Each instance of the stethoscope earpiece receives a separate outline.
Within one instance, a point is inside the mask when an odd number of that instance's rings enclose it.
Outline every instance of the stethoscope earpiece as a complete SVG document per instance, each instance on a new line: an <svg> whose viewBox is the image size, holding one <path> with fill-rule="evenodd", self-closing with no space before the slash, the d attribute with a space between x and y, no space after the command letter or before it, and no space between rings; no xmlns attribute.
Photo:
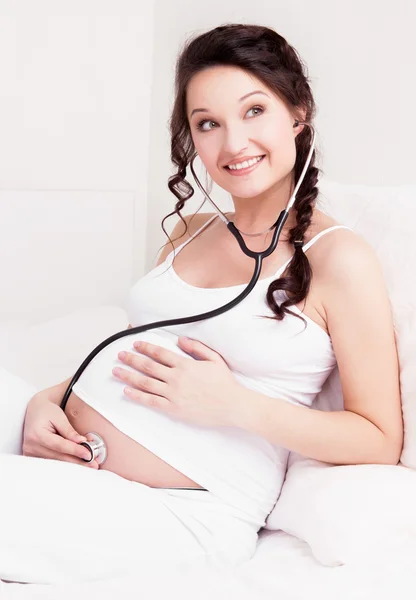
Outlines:
<svg viewBox="0 0 416 600"><path fill-rule="evenodd" d="M294 128L298 126L299 126L299 121L297 120L296 119L293 126Z"/></svg>

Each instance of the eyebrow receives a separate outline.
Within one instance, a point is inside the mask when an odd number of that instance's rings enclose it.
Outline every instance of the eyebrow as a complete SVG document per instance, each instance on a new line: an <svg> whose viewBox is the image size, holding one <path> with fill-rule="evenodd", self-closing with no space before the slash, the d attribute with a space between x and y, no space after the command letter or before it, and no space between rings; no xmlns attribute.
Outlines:
<svg viewBox="0 0 416 600"><path fill-rule="evenodd" d="M266 96L269 97L266 93L260 90L256 90L254 91L249 93L243 96L239 99L239 103L240 102L244 100L250 96L256 94L261 94ZM190 118L192 117L194 113L201 112L209 112L209 109L203 108L195 108L191 113Z"/></svg>

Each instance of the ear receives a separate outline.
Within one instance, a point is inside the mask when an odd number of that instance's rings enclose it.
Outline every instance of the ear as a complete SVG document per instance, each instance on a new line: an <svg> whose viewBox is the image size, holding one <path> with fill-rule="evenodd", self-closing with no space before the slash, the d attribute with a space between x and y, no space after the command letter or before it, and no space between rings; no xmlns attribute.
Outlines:
<svg viewBox="0 0 416 600"><path fill-rule="evenodd" d="M296 138L303 130L305 126L305 125L300 124L296 126L295 125L293 129L294 133L294 137Z"/></svg>
<svg viewBox="0 0 416 600"><path fill-rule="evenodd" d="M306 109L298 109L293 115L293 120L295 121L299 121L300 123L305 120L306 116ZM295 138L299 133L301 133L305 127L305 125L300 124L293 128Z"/></svg>

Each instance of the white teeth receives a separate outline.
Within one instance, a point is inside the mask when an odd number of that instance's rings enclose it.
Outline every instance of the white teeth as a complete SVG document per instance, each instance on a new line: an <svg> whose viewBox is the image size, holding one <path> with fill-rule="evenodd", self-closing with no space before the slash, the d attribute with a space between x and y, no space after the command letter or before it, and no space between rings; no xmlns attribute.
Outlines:
<svg viewBox="0 0 416 600"><path fill-rule="evenodd" d="M255 164L261 160L263 156L258 156L260 157L257 157L241 163L237 163L232 165L228 165L228 168L232 170L240 170L246 168Z"/></svg>

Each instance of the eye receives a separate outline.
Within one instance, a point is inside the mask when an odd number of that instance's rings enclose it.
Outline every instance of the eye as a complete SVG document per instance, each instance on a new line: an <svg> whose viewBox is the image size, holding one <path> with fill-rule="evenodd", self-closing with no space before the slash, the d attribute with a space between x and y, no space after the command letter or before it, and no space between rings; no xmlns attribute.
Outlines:
<svg viewBox="0 0 416 600"><path fill-rule="evenodd" d="M216 125L217 124L213 121L209 120L201 120L197 125L197 129L200 131L209 131L212 129L211 127L205 128L205 124L211 125L212 124Z"/></svg>
<svg viewBox="0 0 416 600"><path fill-rule="evenodd" d="M264 108L260 106L256 105L249 109L246 114L250 113L252 111L259 111L255 113L254 116L258 116L258 115L263 113L264 112Z"/></svg>
<svg viewBox="0 0 416 600"><path fill-rule="evenodd" d="M210 131L211 131L215 126L219 125L214 121L205 119L198 122L197 126L197 130L205 132ZM246 115L252 111L255 111L253 116L257 116L263 113L265 109L261 106L257 105L252 107L247 111ZM206 128L205 125L209 125ZM213 125L214 127L210 127Z"/></svg>

